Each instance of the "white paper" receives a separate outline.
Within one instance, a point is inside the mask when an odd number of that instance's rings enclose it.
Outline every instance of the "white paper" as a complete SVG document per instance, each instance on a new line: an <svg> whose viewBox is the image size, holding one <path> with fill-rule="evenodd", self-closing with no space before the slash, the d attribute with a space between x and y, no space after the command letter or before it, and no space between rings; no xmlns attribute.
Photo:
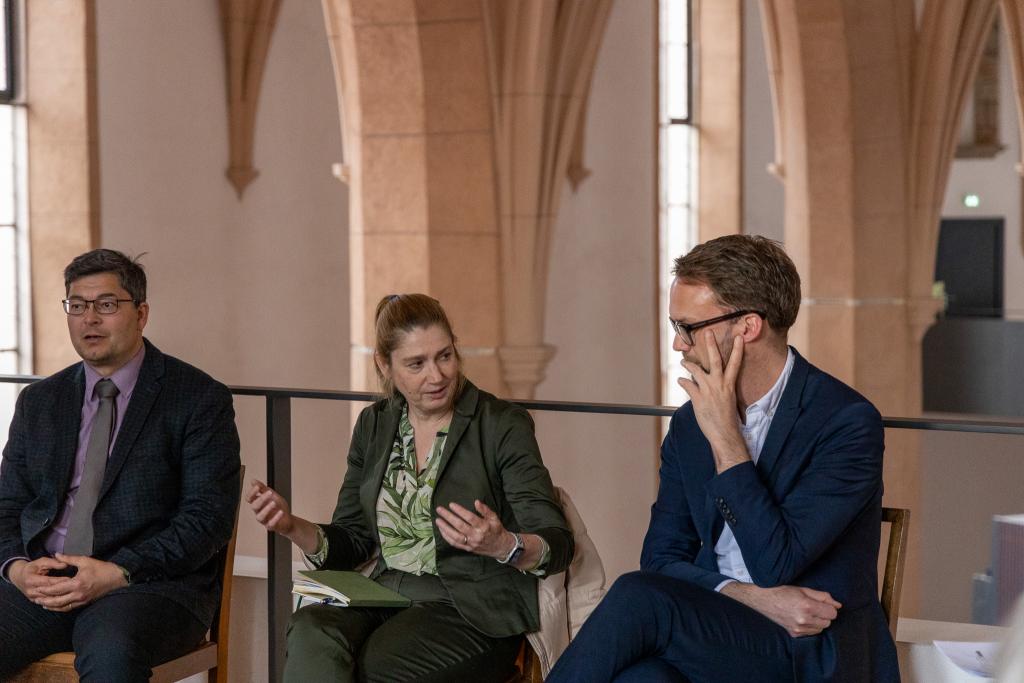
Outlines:
<svg viewBox="0 0 1024 683"><path fill-rule="evenodd" d="M934 645L943 655L959 669L976 677L984 679L992 679L995 674L995 663L998 643L986 642L935 641Z"/></svg>

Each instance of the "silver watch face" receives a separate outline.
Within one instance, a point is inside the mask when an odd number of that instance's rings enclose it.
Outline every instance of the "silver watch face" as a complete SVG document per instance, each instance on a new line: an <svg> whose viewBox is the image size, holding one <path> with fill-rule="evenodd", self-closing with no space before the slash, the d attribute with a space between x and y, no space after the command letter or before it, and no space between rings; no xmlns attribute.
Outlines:
<svg viewBox="0 0 1024 683"><path fill-rule="evenodd" d="M517 533L513 533L516 543L515 548L510 556L509 563L514 563L521 556L525 549L525 546L521 535Z"/></svg>

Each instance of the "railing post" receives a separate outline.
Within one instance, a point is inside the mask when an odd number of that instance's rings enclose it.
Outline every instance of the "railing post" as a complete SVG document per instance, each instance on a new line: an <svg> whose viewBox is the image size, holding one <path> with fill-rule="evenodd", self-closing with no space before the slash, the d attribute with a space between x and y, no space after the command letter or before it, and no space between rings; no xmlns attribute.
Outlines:
<svg viewBox="0 0 1024 683"><path fill-rule="evenodd" d="M271 683L282 680L285 655L285 627L292 611L291 587L292 583L292 557L291 542L279 534L268 532L268 659L269 679ZM267 429L267 485L274 489L287 501L291 502L291 425L289 396L280 394L267 394Z"/></svg>

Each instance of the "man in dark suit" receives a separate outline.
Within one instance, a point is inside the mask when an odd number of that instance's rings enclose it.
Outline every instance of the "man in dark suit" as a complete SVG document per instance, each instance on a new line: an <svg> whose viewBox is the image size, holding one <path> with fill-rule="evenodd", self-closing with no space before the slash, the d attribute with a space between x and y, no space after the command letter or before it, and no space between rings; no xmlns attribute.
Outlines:
<svg viewBox="0 0 1024 683"><path fill-rule="evenodd" d="M641 570L618 579L554 669L548 683L594 681L899 681L896 653L878 600L877 567L881 517L883 428L878 411L855 391L806 362L787 342L787 331L795 321L800 303L800 281L793 263L777 244L765 238L735 235L709 241L676 260L669 312L676 334L673 346L692 378L678 380L692 400L675 413L663 445L659 488L641 558Z"/></svg>
<svg viewBox="0 0 1024 683"><path fill-rule="evenodd" d="M152 666L182 654L199 643L211 623L220 592L217 555L230 539L239 495L239 445L228 388L193 367L162 353L142 336L149 314L145 274L138 264L117 251L98 249L75 258L65 270L65 309L72 345L84 361L30 386L20 394L0 470L0 681L29 663L54 652L71 650L82 681L147 681Z"/></svg>

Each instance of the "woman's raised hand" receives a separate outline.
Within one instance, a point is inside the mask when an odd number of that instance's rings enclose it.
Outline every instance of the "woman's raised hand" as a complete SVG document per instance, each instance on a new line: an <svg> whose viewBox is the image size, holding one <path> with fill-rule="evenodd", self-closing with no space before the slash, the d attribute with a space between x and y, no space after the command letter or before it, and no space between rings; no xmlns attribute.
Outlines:
<svg viewBox="0 0 1024 683"><path fill-rule="evenodd" d="M270 531L276 532L286 536L290 535L294 529L295 523L288 504L282 496L262 482L254 479L246 496L246 500L250 505L258 522Z"/></svg>
<svg viewBox="0 0 1024 683"><path fill-rule="evenodd" d="M503 560L508 556L515 544L515 540L510 532L505 529L497 515L479 499L474 502L476 513L454 502L450 503L447 507L440 506L436 508L438 516L436 523L443 537L451 546L473 553L497 559Z"/></svg>

